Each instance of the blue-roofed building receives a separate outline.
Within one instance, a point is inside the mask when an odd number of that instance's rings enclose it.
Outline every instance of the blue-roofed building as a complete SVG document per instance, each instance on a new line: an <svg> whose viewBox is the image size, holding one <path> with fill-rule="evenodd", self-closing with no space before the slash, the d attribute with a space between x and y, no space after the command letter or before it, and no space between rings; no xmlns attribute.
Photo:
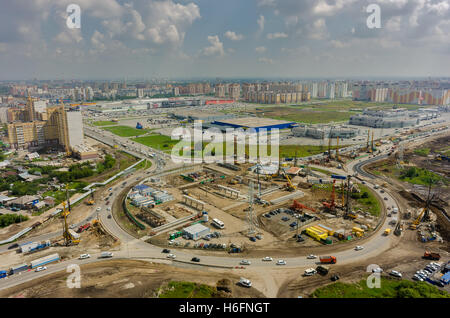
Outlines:
<svg viewBox="0 0 450 318"><path fill-rule="evenodd" d="M142 184L138 185L136 185L133 189L136 191L141 191L149 188L149 186Z"/></svg>

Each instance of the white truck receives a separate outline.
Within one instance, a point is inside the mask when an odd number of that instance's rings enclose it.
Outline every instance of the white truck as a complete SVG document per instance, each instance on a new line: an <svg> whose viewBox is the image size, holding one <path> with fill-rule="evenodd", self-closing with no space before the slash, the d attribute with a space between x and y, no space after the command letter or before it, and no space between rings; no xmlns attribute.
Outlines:
<svg viewBox="0 0 450 318"><path fill-rule="evenodd" d="M100 256L100 258L109 258L113 257L113 253L111 252L102 252Z"/></svg>
<svg viewBox="0 0 450 318"><path fill-rule="evenodd" d="M398 214L399 209L395 207L392 209L392 213L396 214L397 212Z"/></svg>

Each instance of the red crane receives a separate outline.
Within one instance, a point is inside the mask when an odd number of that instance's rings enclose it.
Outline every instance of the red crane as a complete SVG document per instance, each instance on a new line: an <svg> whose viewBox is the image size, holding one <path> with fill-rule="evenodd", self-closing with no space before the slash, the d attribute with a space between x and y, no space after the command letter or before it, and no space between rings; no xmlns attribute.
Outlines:
<svg viewBox="0 0 450 318"><path fill-rule="evenodd" d="M327 210L334 211L336 207L335 204L335 184L336 180L335 179L333 180L332 191L330 201L331 202L323 202L323 205Z"/></svg>
<svg viewBox="0 0 450 318"><path fill-rule="evenodd" d="M300 210L307 209L313 212L316 212L316 210L307 206L304 205L295 200L294 199L293 204L291 207L292 210Z"/></svg>

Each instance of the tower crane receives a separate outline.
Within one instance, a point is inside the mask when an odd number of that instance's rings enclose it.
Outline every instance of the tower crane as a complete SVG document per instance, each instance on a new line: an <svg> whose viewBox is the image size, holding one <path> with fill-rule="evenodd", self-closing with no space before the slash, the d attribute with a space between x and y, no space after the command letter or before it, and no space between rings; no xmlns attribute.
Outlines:
<svg viewBox="0 0 450 318"><path fill-rule="evenodd" d="M74 232L73 230L69 229L67 221L67 213L66 204L67 203L63 202L63 213L62 213L64 217L64 225L63 236L65 241L65 245L68 246L72 245L76 245L80 243L79 235Z"/></svg>

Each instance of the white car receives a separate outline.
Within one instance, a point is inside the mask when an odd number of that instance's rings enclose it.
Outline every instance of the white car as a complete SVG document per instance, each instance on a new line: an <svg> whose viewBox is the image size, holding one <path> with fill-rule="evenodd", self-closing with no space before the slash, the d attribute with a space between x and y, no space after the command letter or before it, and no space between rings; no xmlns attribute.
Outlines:
<svg viewBox="0 0 450 318"><path fill-rule="evenodd" d="M310 269L306 269L304 273L305 276L312 276L316 274L318 272L313 268L308 268Z"/></svg>
<svg viewBox="0 0 450 318"><path fill-rule="evenodd" d="M109 207L108 206L106 210L108 211L111 211L111 208Z"/></svg>
<svg viewBox="0 0 450 318"><path fill-rule="evenodd" d="M358 251L363 249L365 247L361 246L356 246L355 249L355 251Z"/></svg>
<svg viewBox="0 0 450 318"><path fill-rule="evenodd" d="M315 259L318 257L315 255L311 254L307 256L307 259Z"/></svg>
<svg viewBox="0 0 450 318"><path fill-rule="evenodd" d="M286 261L281 259L277 261L276 265L286 265Z"/></svg>
<svg viewBox="0 0 450 318"><path fill-rule="evenodd" d="M239 284L245 287L251 287L252 285L251 281L249 280L244 278L240 278Z"/></svg>
<svg viewBox="0 0 450 318"><path fill-rule="evenodd" d="M396 277L401 278L402 278L402 274L400 272L393 270L389 273L389 274Z"/></svg>
<svg viewBox="0 0 450 318"><path fill-rule="evenodd" d="M248 260L242 260L240 263L240 265L251 265L251 262Z"/></svg>
<svg viewBox="0 0 450 318"><path fill-rule="evenodd" d="M81 254L79 258L80 260L90 258L90 255L88 254Z"/></svg>
<svg viewBox="0 0 450 318"><path fill-rule="evenodd" d="M96 211L100 211L101 209L101 207L97 207Z"/></svg>
<svg viewBox="0 0 450 318"><path fill-rule="evenodd" d="M268 257L265 257L261 260L264 261L273 261L273 258L266 256Z"/></svg>
<svg viewBox="0 0 450 318"><path fill-rule="evenodd" d="M175 259L176 257L177 256L173 254L169 254L168 253L167 258Z"/></svg>
<svg viewBox="0 0 450 318"><path fill-rule="evenodd" d="M39 272L47 269L47 267L45 266L39 266L41 267L37 267L35 270L35 272Z"/></svg>

